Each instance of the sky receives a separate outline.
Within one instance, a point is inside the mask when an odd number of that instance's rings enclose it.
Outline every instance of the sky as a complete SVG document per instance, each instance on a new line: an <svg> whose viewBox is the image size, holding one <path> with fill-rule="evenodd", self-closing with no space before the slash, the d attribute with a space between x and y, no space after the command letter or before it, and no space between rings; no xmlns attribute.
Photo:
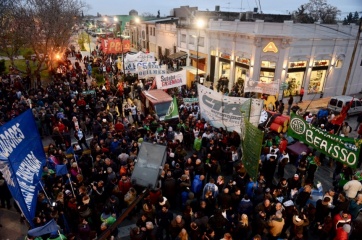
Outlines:
<svg viewBox="0 0 362 240"><path fill-rule="evenodd" d="M214 11L216 5L220 6L220 11L226 11L239 12L242 7L242 11L252 11L254 7L256 7L258 2L260 1L261 9L264 13L281 13L279 14L295 11L302 4L309 2L308 0L82 0L91 7L83 13L94 15L98 12L103 15L127 15L129 11L133 9L137 11L140 16L143 13L152 13L153 15L157 15L157 11L160 10L161 17L169 15L171 10L178 7L183 6L198 7L199 10L207 10ZM362 16L362 0L327 0L328 4L335 6L341 11L343 16L347 15L348 13L357 11L360 12L360 16Z"/></svg>

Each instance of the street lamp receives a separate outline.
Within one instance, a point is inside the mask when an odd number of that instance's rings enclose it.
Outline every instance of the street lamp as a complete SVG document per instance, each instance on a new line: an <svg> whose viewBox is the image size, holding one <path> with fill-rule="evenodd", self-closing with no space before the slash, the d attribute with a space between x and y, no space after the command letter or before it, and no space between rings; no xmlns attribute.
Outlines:
<svg viewBox="0 0 362 240"><path fill-rule="evenodd" d="M196 26L198 30L198 33L196 45L197 56L196 69L196 76L195 80L199 80L198 74L199 66L199 43L200 33L200 29L202 29L204 27L205 23L203 19L197 19L196 22Z"/></svg>

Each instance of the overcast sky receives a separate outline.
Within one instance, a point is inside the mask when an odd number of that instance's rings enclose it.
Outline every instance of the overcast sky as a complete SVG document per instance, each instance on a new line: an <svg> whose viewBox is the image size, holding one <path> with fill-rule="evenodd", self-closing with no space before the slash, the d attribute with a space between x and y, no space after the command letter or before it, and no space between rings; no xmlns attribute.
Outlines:
<svg viewBox="0 0 362 240"><path fill-rule="evenodd" d="M98 12L103 15L127 14L132 9L137 10L140 16L143 13L148 12L157 15L157 11L160 10L161 16L165 16L170 15L170 10L182 6L198 7L199 10L207 10L214 11L216 5L220 6L220 11L231 11L238 12L242 8L243 11L252 11L254 7L257 7L257 2L260 1L262 11L266 13L285 13L294 11L302 4L309 2L309 0L84 0L90 7L90 9L84 13L94 15ZM356 11L361 12L360 17L362 14L362 0L327 0L328 4L335 6L340 10L341 10L343 15Z"/></svg>

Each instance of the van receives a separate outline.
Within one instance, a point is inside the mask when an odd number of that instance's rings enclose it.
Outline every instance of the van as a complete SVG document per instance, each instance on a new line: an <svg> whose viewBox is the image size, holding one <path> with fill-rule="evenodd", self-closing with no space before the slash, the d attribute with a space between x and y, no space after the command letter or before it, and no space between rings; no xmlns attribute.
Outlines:
<svg viewBox="0 0 362 240"><path fill-rule="evenodd" d="M357 98L354 98L350 96L346 96L342 95L344 96L336 96L331 98L327 106L328 109L334 111L335 113L339 113L341 112L343 107L347 105L353 100L352 105L348 112L348 115L354 115L358 114L362 112L362 105L361 101Z"/></svg>
<svg viewBox="0 0 362 240"><path fill-rule="evenodd" d="M173 98L168 94L164 91L159 89L155 89L157 90L142 91L141 98L141 103L142 109L145 114L146 115L150 114L157 117L159 120L163 121L170 106L173 100Z"/></svg>

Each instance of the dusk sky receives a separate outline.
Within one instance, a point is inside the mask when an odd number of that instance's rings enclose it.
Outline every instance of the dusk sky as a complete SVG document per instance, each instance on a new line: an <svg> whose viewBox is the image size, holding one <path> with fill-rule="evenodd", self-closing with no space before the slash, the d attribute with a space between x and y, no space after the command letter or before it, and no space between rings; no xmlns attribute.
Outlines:
<svg viewBox="0 0 362 240"><path fill-rule="evenodd" d="M85 11L85 14L90 14L94 15L98 12L103 15L128 14L129 11L133 9L139 12L139 16L146 12L156 15L158 10L160 9L161 17L169 15L171 9L183 6L197 7L201 10L207 10L214 11L216 5L220 6L220 11L229 11L238 12L242 7L242 11L252 11L254 7L257 7L258 0L84 0L90 7L89 11ZM260 0L261 8L264 13L285 13L294 11L302 4L309 2L309 0ZM328 0L327 3L337 7L342 12L343 17L350 12L358 11L361 17L362 13L362 0Z"/></svg>

